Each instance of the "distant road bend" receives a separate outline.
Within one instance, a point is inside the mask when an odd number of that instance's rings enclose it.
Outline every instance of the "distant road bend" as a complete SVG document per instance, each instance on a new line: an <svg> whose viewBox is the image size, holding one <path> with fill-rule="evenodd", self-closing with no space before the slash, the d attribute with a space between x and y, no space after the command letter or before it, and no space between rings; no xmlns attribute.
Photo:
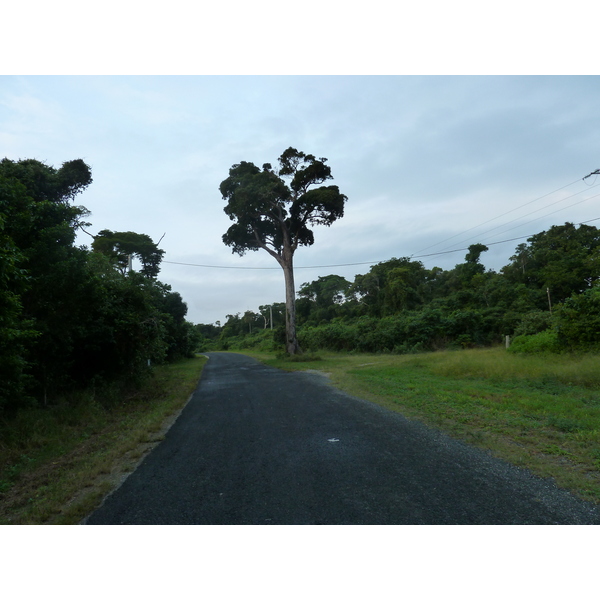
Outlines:
<svg viewBox="0 0 600 600"><path fill-rule="evenodd" d="M248 357L231 353L211 353L194 395L164 439L112 495L85 522L89 524L551 524L600 524L600 513L595 505L581 501L548 481L492 457L486 453L369 402L346 395L332 387L324 376L313 373L288 373L265 366Z"/></svg>

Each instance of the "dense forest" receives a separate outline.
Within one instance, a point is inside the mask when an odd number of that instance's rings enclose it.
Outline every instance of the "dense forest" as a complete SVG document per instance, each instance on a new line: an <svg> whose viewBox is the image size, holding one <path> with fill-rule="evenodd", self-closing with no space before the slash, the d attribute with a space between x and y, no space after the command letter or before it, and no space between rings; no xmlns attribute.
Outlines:
<svg viewBox="0 0 600 600"><path fill-rule="evenodd" d="M87 226L88 209L75 205L75 198L92 183L91 168L79 159L66 162L58 169L33 159L14 161L5 158L0 163L0 411L9 411L20 407L50 404L62 395L73 390L100 386L119 381L131 384L141 380L149 373L152 364L169 362L193 354L198 342L196 329L185 318L188 309L179 294L157 279L163 252L147 235L130 232L113 232L107 229L95 236L90 248L75 244L78 230ZM143 264L139 272L130 269L132 256Z"/></svg>
<svg viewBox="0 0 600 600"><path fill-rule="evenodd" d="M326 275L300 286L296 303L299 342L304 351L329 350L338 351L404 353L489 346L504 343L507 335L512 338L511 351L595 351L600 340L600 231L591 225L565 223L533 236L517 247L509 263L498 272L486 269L481 262L481 255L489 249L483 244L471 245L462 263L447 271L437 267L427 270L421 262L407 258L395 258L373 265L368 273L356 276L353 283L338 275ZM228 315L224 325L196 325L204 349L253 348L276 351L282 347L285 307L284 303L274 303L243 314Z"/></svg>

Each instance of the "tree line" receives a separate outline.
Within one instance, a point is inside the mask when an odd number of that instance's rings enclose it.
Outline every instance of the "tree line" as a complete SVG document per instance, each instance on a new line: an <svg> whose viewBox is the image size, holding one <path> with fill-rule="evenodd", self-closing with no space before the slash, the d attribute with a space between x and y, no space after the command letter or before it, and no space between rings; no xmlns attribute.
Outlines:
<svg viewBox="0 0 600 600"><path fill-rule="evenodd" d="M279 322L272 343L282 344L288 355L302 353L302 348L376 352L412 352L442 348L483 346L497 343L505 336L539 336L532 340L518 340L515 348L591 349L599 336L593 317L598 297L599 258L597 229L586 224L557 226L531 237L517 248L509 263L497 273L486 269L480 262L481 254L489 249L483 244L471 244L463 262L448 271L435 267L427 270L421 262L405 258L393 258L375 265L365 275L357 275L352 283L337 275L329 275L302 285L296 294L292 257L299 246L314 244L313 225L329 226L343 216L347 198L335 185L321 185L333 178L326 158L318 158L290 147L279 157L277 170L266 162L261 169L249 161L233 165L219 189L226 204L224 211L234 223L223 236L223 242L239 255L262 249L274 257L283 269L286 293L283 324L280 311L269 315L270 323ZM202 334L205 345L218 342L223 349L237 343L246 346L252 343L253 328L257 336L262 321L266 330L265 306L256 313L248 311L243 315L229 315L223 328L203 326ZM265 341L270 336L264 331L259 337Z"/></svg>
<svg viewBox="0 0 600 600"><path fill-rule="evenodd" d="M419 261L408 258L392 258L372 266L367 273L358 275L351 281L333 274L302 284L297 292L296 311L299 343L303 350L326 349L344 351L407 353L452 348L483 347L503 343L507 335L513 339L513 350L585 351L598 349L600 339L600 231L591 225L566 223L534 235L518 246L506 265L497 272L484 267L480 256L489 249L483 244L471 244L463 261L448 271L435 266L429 270ZM264 349L282 348L282 318L280 310L276 310L272 322L264 306L257 312L248 311L243 315L228 315L225 325L215 326L201 334L206 347L260 347Z"/></svg>
<svg viewBox="0 0 600 600"><path fill-rule="evenodd" d="M88 209L75 204L75 198L92 183L91 168L80 159L65 162L57 169L35 159L13 161L6 158L0 161L0 410L9 410L23 406L50 403L68 391L119 381L136 382L149 373L152 364L168 362L192 354L197 345L198 332L185 318L188 308L179 294L157 279L163 253L149 236L132 232L116 232L106 229L95 236L90 248L75 245L77 231L87 226ZM139 272L128 268L132 255L143 264Z"/></svg>

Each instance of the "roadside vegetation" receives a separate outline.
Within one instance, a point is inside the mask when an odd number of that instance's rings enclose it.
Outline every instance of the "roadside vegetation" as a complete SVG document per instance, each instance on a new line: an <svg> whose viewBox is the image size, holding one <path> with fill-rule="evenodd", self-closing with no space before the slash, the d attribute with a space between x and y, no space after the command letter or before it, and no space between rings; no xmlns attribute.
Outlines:
<svg viewBox="0 0 600 600"><path fill-rule="evenodd" d="M110 386L100 390L83 392L64 396L51 407L33 407L21 410L16 417L0 421L0 524L76 524L96 508L106 494L110 492L164 436L165 431L186 403L198 383L206 357L185 359L155 368L152 376L139 387Z"/></svg>
<svg viewBox="0 0 600 600"><path fill-rule="evenodd" d="M375 355L322 352L305 362L278 357L271 353L243 351L271 366L292 370L312 369L327 373L334 385L351 394L374 402L446 432L456 438L489 451L495 455L544 477L551 477L561 486L590 501L600 503L600 357L596 355L521 355L508 352L502 347L403 355Z"/></svg>
<svg viewBox="0 0 600 600"><path fill-rule="evenodd" d="M187 305L179 294L157 279L164 252L147 234L102 230L95 236L87 232L89 211L74 201L92 182L91 168L81 159L71 160L56 168L34 159L0 160L0 523L76 523L112 485L121 465L134 462L158 435L164 419L183 404L198 379L202 361L194 358L199 339L193 324L186 321ZM76 244L80 231L92 237L90 247Z"/></svg>
<svg viewBox="0 0 600 600"><path fill-rule="evenodd" d="M566 223L530 237L526 243L518 245L508 264L497 272L484 267L480 257L489 249L483 244L470 245L463 261L448 271L435 267L427 270L421 262L407 258L395 258L373 265L366 274L355 275L353 283L334 273L300 285L296 305L297 337L303 352L326 351L396 354L400 355L433 351L492 347L511 339L511 351L526 354L545 352L599 352L600 343L600 230L590 225ZM242 314L228 315L225 324L195 325L202 350L253 349L261 351L284 350L286 304L276 302Z"/></svg>
<svg viewBox="0 0 600 600"><path fill-rule="evenodd" d="M5 158L0 161L0 418L8 418L23 408L54 405L66 395L86 389L135 381L140 382L151 373L151 365L164 364L193 355L197 345L196 332L192 324L186 321L187 306L179 294L157 279L164 252L147 235L130 232L114 232L105 228L92 238L90 248L76 244L78 232L87 232L89 212L84 206L74 205L75 199L92 183L91 168L79 159L66 162L58 169L33 159L14 161Z"/></svg>

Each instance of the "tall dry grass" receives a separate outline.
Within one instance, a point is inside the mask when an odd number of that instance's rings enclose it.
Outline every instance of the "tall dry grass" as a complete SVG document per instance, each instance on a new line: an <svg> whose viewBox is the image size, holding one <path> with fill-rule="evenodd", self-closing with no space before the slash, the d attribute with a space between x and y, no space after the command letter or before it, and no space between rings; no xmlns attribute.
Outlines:
<svg viewBox="0 0 600 600"><path fill-rule="evenodd" d="M542 380L548 382L552 381L566 385L579 386L591 389L600 389L600 355L569 355L565 354L529 355L520 355L508 353L502 348L479 350L468 350L453 352L443 352L407 357L406 363L426 365L433 373L449 377L464 378L484 378L500 381L523 380Z"/></svg>

